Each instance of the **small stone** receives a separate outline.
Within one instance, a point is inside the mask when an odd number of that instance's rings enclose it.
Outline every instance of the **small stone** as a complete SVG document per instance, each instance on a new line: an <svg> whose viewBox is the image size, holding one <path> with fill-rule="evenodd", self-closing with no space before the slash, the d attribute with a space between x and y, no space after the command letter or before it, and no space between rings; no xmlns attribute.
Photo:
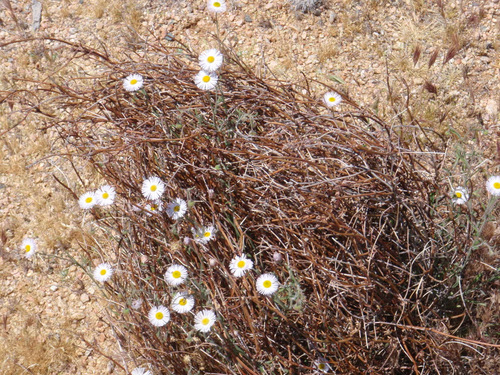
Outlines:
<svg viewBox="0 0 500 375"><path fill-rule="evenodd" d="M37 31L40 27L42 12L42 5L39 1L35 0L33 0L32 5L32 29L33 31Z"/></svg>
<svg viewBox="0 0 500 375"><path fill-rule="evenodd" d="M331 11L329 14L329 21L330 23L334 23L335 22L337 18L337 14L335 12Z"/></svg>
<svg viewBox="0 0 500 375"><path fill-rule="evenodd" d="M243 6L243 4L241 2L237 1L233 1L232 3L233 7L237 9L241 9Z"/></svg>
<svg viewBox="0 0 500 375"><path fill-rule="evenodd" d="M71 315L71 319L77 321L78 321L82 320L86 318L86 314L82 312L78 312Z"/></svg>
<svg viewBox="0 0 500 375"><path fill-rule="evenodd" d="M399 41L400 42L396 42L393 48L395 49L393 50L400 51L398 50L403 50L405 46L404 43Z"/></svg>
<svg viewBox="0 0 500 375"><path fill-rule="evenodd" d="M247 14L244 16L244 21L248 23L253 22L252 18Z"/></svg>
<svg viewBox="0 0 500 375"><path fill-rule="evenodd" d="M496 121L498 113L498 104L496 100L494 99L489 99L485 107L485 110L488 116L492 121Z"/></svg>
<svg viewBox="0 0 500 375"><path fill-rule="evenodd" d="M88 294L84 293L80 296L80 301L84 303L86 303L90 301L90 296L89 298Z"/></svg>
<svg viewBox="0 0 500 375"><path fill-rule="evenodd" d="M51 287L50 285L50 289L53 293L54 292L58 290L58 286L54 285L52 285Z"/></svg>
<svg viewBox="0 0 500 375"><path fill-rule="evenodd" d="M282 255L278 252L274 252L273 256L273 260L277 263L281 263L283 259Z"/></svg>
<svg viewBox="0 0 500 375"><path fill-rule="evenodd" d="M134 300L131 304L131 307L136 310L140 308L143 302L143 300L139 298L139 299Z"/></svg>
<svg viewBox="0 0 500 375"><path fill-rule="evenodd" d="M263 28L269 29L273 27L273 26L270 20L268 19L263 19L259 22L259 26Z"/></svg>

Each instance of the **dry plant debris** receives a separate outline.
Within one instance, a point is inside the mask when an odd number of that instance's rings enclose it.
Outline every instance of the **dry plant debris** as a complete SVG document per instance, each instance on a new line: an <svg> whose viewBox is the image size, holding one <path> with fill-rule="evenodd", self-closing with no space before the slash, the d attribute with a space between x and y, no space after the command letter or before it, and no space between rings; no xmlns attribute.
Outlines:
<svg viewBox="0 0 500 375"><path fill-rule="evenodd" d="M97 50L58 40L81 53L77 59L94 59L99 76L90 77L91 86L59 78L39 83L46 107L60 112L47 121L45 128L55 130L76 155L92 163L107 183L116 189L117 199L111 209L86 206L107 236L117 243L104 252L89 247L82 249L89 258L113 258L113 266L103 264L95 270L98 279L102 278L115 320L110 321L128 352L145 358L156 371L237 373L282 373L312 371L318 358L337 372L348 373L411 371L434 368L446 371L461 365L460 350L473 344L494 350L498 345L487 340L477 341L451 334L470 325L470 313L463 310L455 281L458 267L465 267L468 246L475 245L474 234L454 231L457 220L434 208L431 197L439 189L435 182L444 161L445 141L439 137L431 140L432 130L402 125L396 129L345 96L339 109L317 100L311 89L259 77L221 43L225 63L218 74L217 84L208 89L195 81L197 56L179 41L147 43L148 52L122 63ZM168 313L178 286L195 300L196 317ZM238 280L231 276L230 261L243 253L251 259L255 269ZM162 208L178 198L188 201L185 217L175 219ZM455 317L447 323L448 331L441 331L446 316ZM140 299L144 303L135 310L131 305ZM430 140L426 143L419 142L420 135Z"/></svg>

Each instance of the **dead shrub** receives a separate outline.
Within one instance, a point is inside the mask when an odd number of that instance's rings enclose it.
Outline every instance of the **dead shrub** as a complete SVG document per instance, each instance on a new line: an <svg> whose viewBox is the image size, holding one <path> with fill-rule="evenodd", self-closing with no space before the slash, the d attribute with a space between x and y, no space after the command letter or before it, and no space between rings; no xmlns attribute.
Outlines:
<svg viewBox="0 0 500 375"><path fill-rule="evenodd" d="M408 130L404 125L393 127L345 98L342 110L329 111L308 88L258 77L228 51L224 51L226 60L215 92L200 91L192 80L197 71L195 53L172 40L170 47L155 42L135 61L118 62L103 53L80 46L70 45L99 65L101 74L92 78L92 87L70 80L46 82L40 86L60 112L60 117L46 121L79 156L91 162L120 195L114 211L96 209L92 212L114 241L113 257L118 259L116 276L104 287L116 302L111 308L116 320L136 341L135 347L124 337L122 346L148 360L158 372L246 374L311 373L317 360L324 358L337 373L428 373L437 369L466 368L461 347L447 342L472 344L470 340L450 334L469 325L455 282L455 264L464 259L471 234L450 230L454 223L432 205L440 163L439 155L406 142L402 134ZM196 298L196 309L209 308L216 310L218 321L209 335L194 332L190 315L172 314L172 322L158 330L146 318L149 308L159 304L169 305L175 290L167 286L162 276L171 263L181 263L189 268L190 278L184 289ZM149 216L144 212L140 186L145 177L158 176L168 185L163 204L179 197L190 201L189 215L177 223L164 212ZM272 271L283 285L273 297L263 297L255 291L254 276ZM254 261L256 269L240 279L233 278L228 267L231 258L244 253ZM216 239L203 246L192 240L191 228L212 223L218 231ZM134 72L145 78L145 88L132 94L123 90L122 78ZM140 298L145 302L137 311L131 308L132 302Z"/></svg>

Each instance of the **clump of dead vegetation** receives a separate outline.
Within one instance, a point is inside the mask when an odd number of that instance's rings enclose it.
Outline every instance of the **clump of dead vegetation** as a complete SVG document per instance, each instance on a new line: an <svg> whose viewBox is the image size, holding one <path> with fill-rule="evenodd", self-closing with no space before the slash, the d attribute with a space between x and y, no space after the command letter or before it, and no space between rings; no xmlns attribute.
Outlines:
<svg viewBox="0 0 500 375"><path fill-rule="evenodd" d="M0 367L2 370L2 374L10 375L19 374L34 374L47 375L58 373L77 372L73 362L78 349L72 342L72 335L63 335L55 333L42 341L38 333L41 325L36 316L28 311L22 311L23 315L28 317L23 328L17 336L7 335L6 331L0 332ZM3 316L3 323L6 327L9 316ZM21 306L13 307L10 308L23 310Z"/></svg>
<svg viewBox="0 0 500 375"><path fill-rule="evenodd" d="M341 110L328 110L311 88L321 87L314 81L303 87L257 76L228 50L223 50L225 62L216 91L201 91L194 83L197 55L187 47L173 40L145 45L146 54L118 62L104 52L69 43L78 58L94 59L97 71L86 82L56 76L38 85L45 96L32 95L26 102L40 114L49 107L58 109L46 122L46 129L55 129L76 155L93 164L106 182L116 188L118 197L113 209L93 209L92 214L113 245L105 251L89 247L82 249L98 263L103 259L114 259L115 275L104 287L120 344L159 373L289 374L314 372L319 360L338 373L433 373L469 370L470 358L496 350L495 338L470 339L475 320L456 280L466 265L474 233L458 229L461 220L450 214L450 206L436 203L447 195L437 182L443 164L445 142L437 136L424 145L418 140L429 136L425 129L401 124L394 127L345 97ZM169 305L177 288L168 287L162 275L173 262L187 266L190 276L183 290L194 296L197 309L210 308L217 313L217 323L207 335L193 331L192 316L172 313L172 320L162 328L153 327L146 319L150 306ZM161 203L165 204L179 197L189 202L188 215L180 221L172 221L165 212L146 213L141 192L142 180L156 175L168 184ZM255 277L264 272L274 272L282 285L272 297L259 296L255 288ZM255 263L254 270L238 280L229 271L230 260L244 253ZM210 224L217 229L216 239L204 245L193 240L191 228ZM121 80L134 72L144 76L144 89L131 93L124 90ZM83 190L76 181L70 188L77 197ZM9 100L26 93L11 92ZM140 299L143 305L131 306Z"/></svg>

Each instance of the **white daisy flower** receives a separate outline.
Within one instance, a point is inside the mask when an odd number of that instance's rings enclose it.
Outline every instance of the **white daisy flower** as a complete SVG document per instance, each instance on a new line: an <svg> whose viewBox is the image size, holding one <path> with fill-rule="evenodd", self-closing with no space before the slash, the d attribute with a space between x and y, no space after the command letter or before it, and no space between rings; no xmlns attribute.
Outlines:
<svg viewBox="0 0 500 375"><path fill-rule="evenodd" d="M256 282L256 286L257 290L260 294L266 295L270 295L276 292L279 286L280 285L278 280L274 275L270 273L265 273L267 274L263 274L257 278Z"/></svg>
<svg viewBox="0 0 500 375"><path fill-rule="evenodd" d="M148 214L150 216L153 214L164 211L163 210L163 206L161 201L157 201L149 203L144 207L145 210Z"/></svg>
<svg viewBox="0 0 500 375"><path fill-rule="evenodd" d="M142 306L143 300L140 298L137 299L133 301L132 301L131 305L132 309L138 310L136 309L138 309Z"/></svg>
<svg viewBox="0 0 500 375"><path fill-rule="evenodd" d="M132 371L131 375L153 375L152 372L144 368L137 368Z"/></svg>
<svg viewBox="0 0 500 375"><path fill-rule="evenodd" d="M113 187L109 185L105 185L101 187L95 192L95 193L97 201L97 204L103 206L107 206L111 205L114 201L116 195L114 187Z"/></svg>
<svg viewBox="0 0 500 375"><path fill-rule="evenodd" d="M211 310L202 310L195 315L194 319L195 323L194 328L199 331L204 332L209 332L211 328L214 324L216 320L216 318L215 313Z"/></svg>
<svg viewBox="0 0 500 375"><path fill-rule="evenodd" d="M78 200L79 206L83 209L90 209L96 205L97 203L97 198L95 192L86 192L79 197L79 202Z"/></svg>
<svg viewBox="0 0 500 375"><path fill-rule="evenodd" d="M198 87L199 88L203 90L213 90L218 82L218 78L216 74L210 72L206 72L202 70L195 76L194 81L195 83Z"/></svg>
<svg viewBox="0 0 500 375"><path fill-rule="evenodd" d="M167 207L167 213L172 219L177 220L183 217L187 211L187 203L183 200L179 198L176 198L173 202L169 203Z"/></svg>
<svg viewBox="0 0 500 375"><path fill-rule="evenodd" d="M22 251L24 251L24 256L28 259L32 257L37 249L37 245L34 239L30 238L27 238L22 241L21 246Z"/></svg>
<svg viewBox="0 0 500 375"><path fill-rule="evenodd" d="M104 282L110 279L113 273L113 270L110 264L106 263L102 263L96 267L93 274L96 281Z"/></svg>
<svg viewBox="0 0 500 375"><path fill-rule="evenodd" d="M324 360L320 359L322 360L316 360L314 364L316 368L317 369L321 372L327 373L330 369L330 365Z"/></svg>
<svg viewBox="0 0 500 375"><path fill-rule="evenodd" d="M223 61L223 55L216 49L210 49L202 52L199 57L199 63L203 71L208 72L215 72L222 65Z"/></svg>
<svg viewBox="0 0 500 375"><path fill-rule="evenodd" d="M327 92L324 96L324 100L328 107L333 107L341 103L342 102L342 98L338 93L334 92Z"/></svg>
<svg viewBox="0 0 500 375"><path fill-rule="evenodd" d="M469 198L469 195L467 191L464 187L460 187L460 186L456 188L453 193L453 197L452 201L456 204L457 204L461 205L466 203Z"/></svg>
<svg viewBox="0 0 500 375"><path fill-rule="evenodd" d="M195 241L199 243L205 244L207 243L215 237L216 230L214 226L206 226L208 227L197 228L199 229L192 228L191 230L193 234L194 238Z"/></svg>
<svg viewBox="0 0 500 375"><path fill-rule="evenodd" d="M163 194L165 190L165 185L163 181L157 177L151 177L143 181L142 189L142 193L144 197L148 199L153 201L159 199Z"/></svg>
<svg viewBox="0 0 500 375"><path fill-rule="evenodd" d="M149 322L150 320L151 324L157 327L160 327L166 324L170 321L170 312L165 306L161 305L157 307L152 307L148 314Z"/></svg>
<svg viewBox="0 0 500 375"><path fill-rule="evenodd" d="M181 265L175 264L170 266L167 270L165 274L165 280L169 285L176 286L181 285L185 281L188 276L188 273L187 268Z"/></svg>
<svg viewBox="0 0 500 375"><path fill-rule="evenodd" d="M123 85L126 91L133 92L138 90L142 88L143 84L143 78L141 75L137 74L133 74L126 77L123 81Z"/></svg>
<svg viewBox="0 0 500 375"><path fill-rule="evenodd" d="M208 0L208 4L207 6L209 11L216 13L220 13L226 11L226 9L227 9L225 0Z"/></svg>
<svg viewBox="0 0 500 375"><path fill-rule="evenodd" d="M246 271L252 269L253 267L253 261L249 259L244 256L236 256L236 257L232 259L229 265L230 269L232 273L235 277L239 277L243 276Z"/></svg>
<svg viewBox="0 0 500 375"><path fill-rule="evenodd" d="M489 193L494 196L500 196L500 176L492 176L487 180L486 185L486 187Z"/></svg>
<svg viewBox="0 0 500 375"><path fill-rule="evenodd" d="M176 293L173 298L171 304L171 308L175 311L179 313L184 313L188 312L194 307L195 301L193 296L189 295L186 293Z"/></svg>

